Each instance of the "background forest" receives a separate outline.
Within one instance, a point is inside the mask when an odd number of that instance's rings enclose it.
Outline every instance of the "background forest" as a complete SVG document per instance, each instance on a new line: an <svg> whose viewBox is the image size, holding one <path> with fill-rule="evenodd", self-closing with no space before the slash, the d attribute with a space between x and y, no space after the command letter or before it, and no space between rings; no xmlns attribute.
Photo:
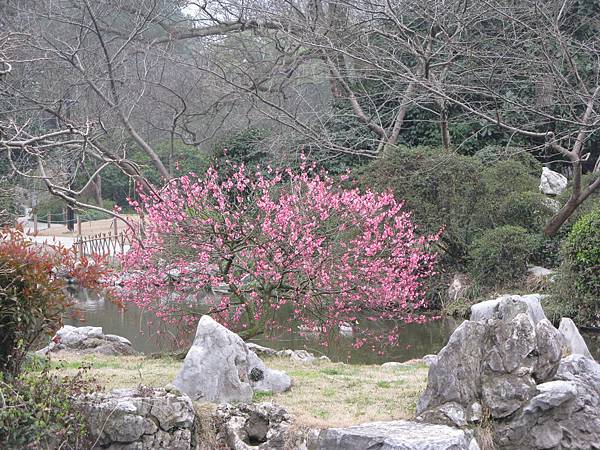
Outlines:
<svg viewBox="0 0 600 450"><path fill-rule="evenodd" d="M469 274L470 288L460 295L470 301L507 286L531 289L523 281L531 264L560 269L548 290L554 292L552 306L560 313L594 323L600 290L600 21L600 0L523 1L407 0L222 0L200 1L154 0L15 0L0 2L0 170L2 222L10 223L28 207L42 217L70 208L89 220L112 216L114 206L129 210L128 198L137 198L137 191L158 191L168 180L191 171L202 175L210 165L232 160L252 166L298 167L302 154L335 176L351 173L347 185L380 191L391 189L398 200L404 200L420 230L429 234L445 228L437 247L441 253L438 272L429 289L430 306L460 311L445 295L455 273ZM568 189L552 198L538 191L543 166L568 177Z"/></svg>

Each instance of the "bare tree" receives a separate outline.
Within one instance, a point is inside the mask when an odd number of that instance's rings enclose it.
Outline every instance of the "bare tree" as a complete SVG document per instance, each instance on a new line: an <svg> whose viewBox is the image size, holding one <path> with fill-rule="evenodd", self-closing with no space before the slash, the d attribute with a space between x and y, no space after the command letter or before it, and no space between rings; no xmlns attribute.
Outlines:
<svg viewBox="0 0 600 450"><path fill-rule="evenodd" d="M77 141L63 147L63 160L85 168L90 181L82 184L97 187L106 164L116 163L126 175L140 179L140 169L128 156L133 145L141 150L164 180L173 176L173 156L178 140L200 149L227 131L257 125L273 129L281 147L315 148L333 156L345 154L376 158L398 150L405 134L418 120L431 121L439 128L439 144L447 150L460 149L464 142L452 141L453 124L470 124L478 132L492 127L502 130L509 144L514 139L531 150L542 149L572 167L573 186L569 200L545 228L550 235L600 186L600 176L587 185L582 183L583 166L598 128L599 64L598 28L591 17L587 31L574 23L576 3L560 0L546 2L527 0L516 4L495 0L468 2L461 0L224 0L178 2L165 0L61 0L54 2L16 0L6 7L11 36L18 36L18 59L12 60L1 52L0 83L3 99L2 119L12 139L22 142L37 136L48 146L48 133L65 131L64 139ZM168 156L158 154L156 142L169 142ZM47 178L53 161L45 160Z"/></svg>
<svg viewBox="0 0 600 450"><path fill-rule="evenodd" d="M13 75L21 68L32 63L44 63L48 60L42 55L34 55L23 51L23 46L30 37L26 32L7 31L0 35L0 66L2 70L0 77L0 161L5 172L9 175L16 175L29 180L40 180L51 193L61 198L73 207L95 209L124 220L123 216L107 209L79 201L78 196L89 187L109 164L116 164L127 175L132 177L151 192L155 192L140 175L137 165L105 148L100 141L104 133L95 131L96 126L89 120L70 119L64 109L64 103L59 104L56 110L51 109L40 99L25 104L11 84ZM88 161L93 161L96 168L81 188L72 188L73 180ZM39 107L36 109L30 108L32 104Z"/></svg>
<svg viewBox="0 0 600 450"><path fill-rule="evenodd" d="M473 118L487 122L529 142L530 148L543 148L550 154L558 155L572 168L572 186L569 199L546 226L545 233L552 236L559 228L590 195L600 187L600 173L587 185L582 184L583 163L591 156L589 144L600 129L600 39L594 18L590 16L588 24L573 9L575 4L567 1L547 2L528 0L515 5L492 1L481 2L486 10L486 21L472 30L471 38L459 52L466 56L456 61L453 70L460 82L441 90L433 83L420 83L423 87L459 107ZM574 16L578 22L573 24Z"/></svg>
<svg viewBox="0 0 600 450"><path fill-rule="evenodd" d="M600 42L597 23L592 16L586 22L574 8L578 5L567 1L545 2L533 0L512 4L500 1L466 2L422 2L378 0L363 2L340 2L361 14L361 31L355 31L356 39L343 39L353 45L345 45L325 34L310 44L323 49L334 78L339 82L358 118L383 140L379 148L395 144L408 108L431 108L437 105L442 144L449 149L448 106L462 110L461 120L499 128L531 149L546 149L548 156L558 155L571 168L572 186L569 199L546 226L545 233L551 236L600 185L600 173L584 186L582 180L583 164L591 155L590 143L600 129ZM385 86L397 96L394 120L386 127L381 114L365 114L372 95L361 99L338 63L348 60ZM347 59L335 58L330 54L340 54ZM392 90L396 86L402 86L404 90Z"/></svg>

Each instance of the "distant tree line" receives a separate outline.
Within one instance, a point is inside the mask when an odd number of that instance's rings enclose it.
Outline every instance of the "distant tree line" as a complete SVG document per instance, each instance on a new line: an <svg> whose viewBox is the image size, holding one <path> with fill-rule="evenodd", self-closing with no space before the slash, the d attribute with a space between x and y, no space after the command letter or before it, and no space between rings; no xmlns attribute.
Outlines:
<svg viewBox="0 0 600 450"><path fill-rule="evenodd" d="M522 148L571 176L569 196L546 224L545 231L550 236L600 187L600 163L597 132L600 126L600 3L596 0L526 0L522 2L445 0L215 0L200 2L165 0L120 1L106 0L13 0L0 6L0 170L40 183L74 207L102 208L103 196L119 201L138 187L158 193L155 186L189 168L202 169L208 159L224 155L227 142L243 149L236 155L249 161L266 160L276 165L289 164L301 152L336 171L401 152L408 146L438 146L447 152L471 155L489 145Z"/></svg>

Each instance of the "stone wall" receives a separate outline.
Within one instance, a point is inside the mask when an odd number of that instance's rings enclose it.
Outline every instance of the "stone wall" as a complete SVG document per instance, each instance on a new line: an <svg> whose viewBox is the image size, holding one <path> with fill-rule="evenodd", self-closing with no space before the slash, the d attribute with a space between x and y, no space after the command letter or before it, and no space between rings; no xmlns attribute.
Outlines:
<svg viewBox="0 0 600 450"><path fill-rule="evenodd" d="M94 449L124 450L152 450L156 449L189 450L195 448L194 437L195 412L189 397L176 391L170 392L164 389L142 388L134 389L118 389L106 394L96 394L80 399L87 414L89 432L93 441L95 441Z"/></svg>

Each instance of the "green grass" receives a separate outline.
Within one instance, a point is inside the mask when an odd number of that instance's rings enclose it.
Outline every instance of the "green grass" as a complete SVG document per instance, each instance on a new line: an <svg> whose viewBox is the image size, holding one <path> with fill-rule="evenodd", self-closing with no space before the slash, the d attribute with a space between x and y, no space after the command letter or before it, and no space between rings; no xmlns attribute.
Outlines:
<svg viewBox="0 0 600 450"><path fill-rule="evenodd" d="M339 375L343 374L343 371L338 368L323 368L325 369L321 369L321 373L328 375Z"/></svg>
<svg viewBox="0 0 600 450"><path fill-rule="evenodd" d="M259 402L270 401L271 397L275 394L269 392L258 391L254 393L253 398L253 402Z"/></svg>
<svg viewBox="0 0 600 450"><path fill-rule="evenodd" d="M420 362L390 370L374 365L351 365L319 361L308 365L281 358L264 359L268 367L284 371L290 375L293 383L290 391L278 394L255 392L253 402L271 401L285 407L295 418L297 425L323 427L349 425L369 421L414 418L416 403L426 384L427 368ZM150 358L142 356L122 357L60 354L51 358L51 367L65 374L73 374L81 367L88 367L87 374L108 391L118 387L134 387L140 385L163 387L172 382L182 365L182 361L170 358ZM33 370L40 370L38 362Z"/></svg>

